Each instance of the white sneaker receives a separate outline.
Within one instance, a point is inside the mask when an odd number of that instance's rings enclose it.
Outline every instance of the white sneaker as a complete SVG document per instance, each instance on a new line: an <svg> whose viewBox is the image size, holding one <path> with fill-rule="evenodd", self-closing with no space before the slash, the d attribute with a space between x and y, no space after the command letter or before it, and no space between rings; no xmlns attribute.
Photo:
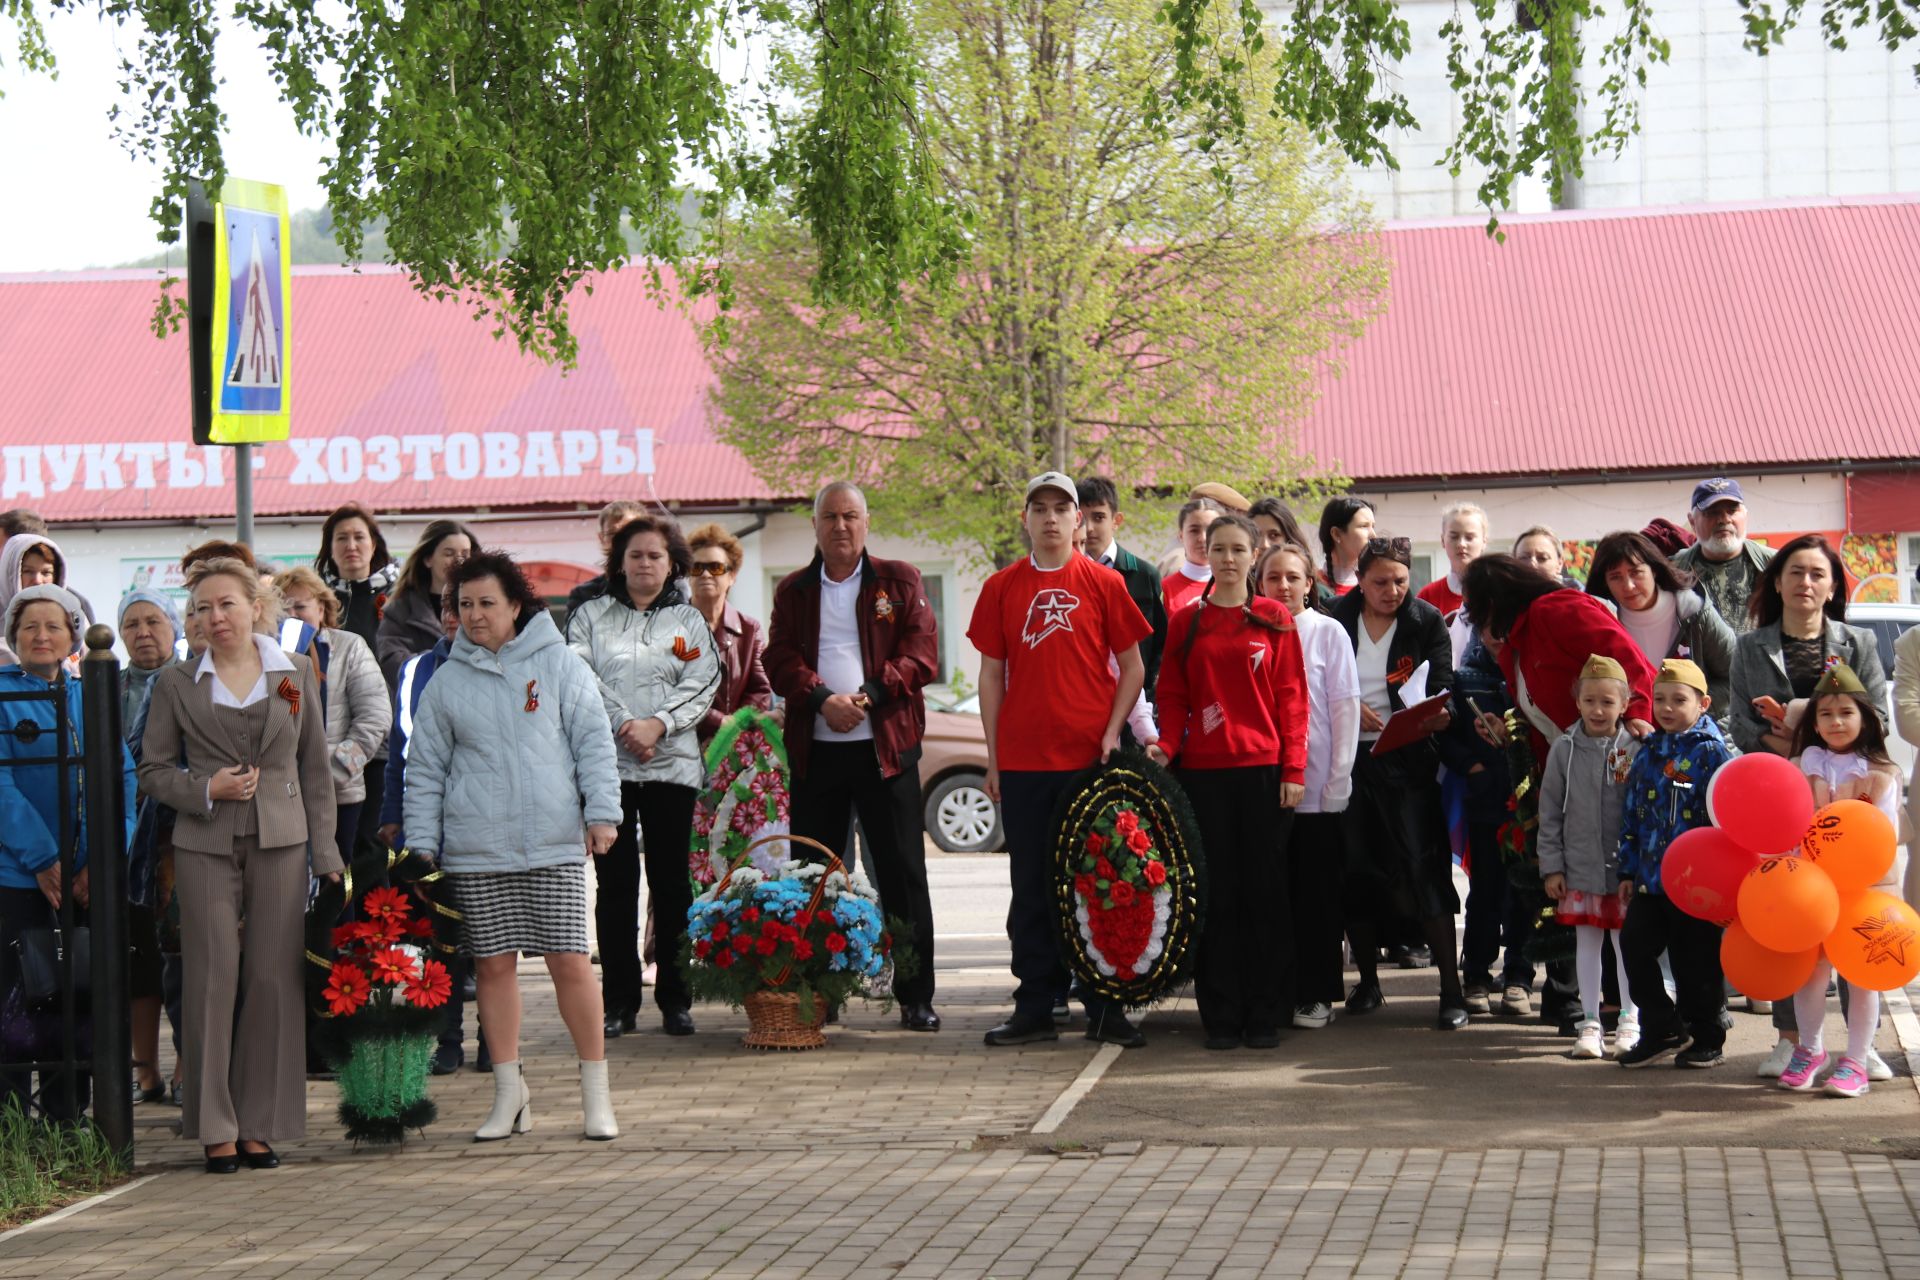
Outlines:
<svg viewBox="0 0 1920 1280"><path fill-rule="evenodd" d="M1778 1079L1783 1073L1797 1045L1781 1037L1770 1053L1757 1070L1756 1075L1760 1078Z"/></svg>
<svg viewBox="0 0 1920 1280"><path fill-rule="evenodd" d="M1588 1060L1597 1060L1605 1057L1605 1050L1601 1025L1597 1022L1587 1021L1579 1025L1575 1044L1569 1056L1575 1059Z"/></svg>
<svg viewBox="0 0 1920 1280"><path fill-rule="evenodd" d="M1318 1029L1327 1027L1333 1020L1334 1014L1331 1006L1324 1002L1312 1002L1298 1006L1293 1016L1293 1027Z"/></svg>
<svg viewBox="0 0 1920 1280"><path fill-rule="evenodd" d="M1613 1055L1618 1057L1629 1052L1638 1045L1640 1038L1640 1029L1636 1019L1622 1017L1617 1024L1613 1042Z"/></svg>
<svg viewBox="0 0 1920 1280"><path fill-rule="evenodd" d="M1883 1082L1892 1080L1895 1076L1893 1070L1880 1056L1875 1049L1869 1046L1866 1062L1868 1079L1875 1082Z"/></svg>

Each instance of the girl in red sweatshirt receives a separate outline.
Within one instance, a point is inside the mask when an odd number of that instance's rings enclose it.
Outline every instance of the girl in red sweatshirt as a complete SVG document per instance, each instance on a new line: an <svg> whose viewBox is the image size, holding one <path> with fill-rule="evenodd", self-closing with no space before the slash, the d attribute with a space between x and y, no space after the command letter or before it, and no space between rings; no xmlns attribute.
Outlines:
<svg viewBox="0 0 1920 1280"><path fill-rule="evenodd" d="M1303 652L1297 633L1283 605L1252 595L1249 580L1261 534L1248 518L1225 513L1210 523L1206 545L1212 576L1202 596L1172 616L1156 691L1162 737L1151 754L1173 767L1196 812L1203 840L1207 871L1207 902L1195 986L1208 1049L1275 1048L1293 1010L1292 955L1284 852L1291 811L1303 797L1308 708Z"/></svg>

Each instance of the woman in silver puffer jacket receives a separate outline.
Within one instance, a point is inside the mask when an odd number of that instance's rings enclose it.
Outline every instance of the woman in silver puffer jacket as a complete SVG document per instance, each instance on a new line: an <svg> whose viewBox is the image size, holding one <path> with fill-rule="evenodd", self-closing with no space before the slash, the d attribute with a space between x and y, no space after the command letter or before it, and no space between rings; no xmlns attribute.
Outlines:
<svg viewBox="0 0 1920 1280"><path fill-rule="evenodd" d="M705 776L696 730L719 688L721 670L713 638L702 614L688 602L681 585L691 566L691 553L677 525L665 517L641 516L614 534L607 564L607 593L582 605L568 622L568 644L595 672L616 742L623 817L612 849L595 864L598 886L595 913L601 955L606 1035L615 1036L634 1028L642 998L638 900L642 848L657 933L659 963L655 999L668 1035L691 1035L690 997L679 959L691 894L687 865L694 805Z"/></svg>

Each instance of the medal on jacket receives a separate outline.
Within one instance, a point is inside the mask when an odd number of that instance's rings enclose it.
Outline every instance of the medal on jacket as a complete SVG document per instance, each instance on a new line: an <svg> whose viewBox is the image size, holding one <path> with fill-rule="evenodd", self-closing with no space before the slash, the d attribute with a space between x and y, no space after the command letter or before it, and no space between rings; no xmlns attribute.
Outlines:
<svg viewBox="0 0 1920 1280"><path fill-rule="evenodd" d="M893 605L883 588L879 588L876 592L874 603L874 613L876 618L882 621L891 621L894 611Z"/></svg>
<svg viewBox="0 0 1920 1280"><path fill-rule="evenodd" d="M697 646L689 647L684 636L676 636L673 643L672 650L675 657L684 662L690 662L700 657L702 650Z"/></svg>
<svg viewBox="0 0 1920 1280"><path fill-rule="evenodd" d="M300 689L289 678L284 676L277 687L277 694L289 703L290 715L298 715L301 697Z"/></svg>
<svg viewBox="0 0 1920 1280"><path fill-rule="evenodd" d="M526 699L523 710L528 713L538 712L539 700L537 690L537 680L530 679L526 685Z"/></svg>

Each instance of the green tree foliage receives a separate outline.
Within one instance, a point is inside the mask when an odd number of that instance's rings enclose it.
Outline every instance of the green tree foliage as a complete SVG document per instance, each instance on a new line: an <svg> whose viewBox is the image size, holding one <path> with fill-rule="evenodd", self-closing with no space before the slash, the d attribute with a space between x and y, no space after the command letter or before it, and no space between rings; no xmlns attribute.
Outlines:
<svg viewBox="0 0 1920 1280"><path fill-rule="evenodd" d="M1173 76L1175 56L1155 18L1155 0L920 0L912 14L920 67L921 125L937 179L972 211L969 252L945 288L904 283L888 323L820 302L813 289L820 253L804 218L768 215L745 226L732 246L736 307L710 331L723 438L741 450L776 492L808 492L829 478L886 476L868 491L877 519L944 544L970 545L991 560L1011 552L1020 486L1045 467L1179 489L1199 479L1225 479L1259 493L1289 489L1315 468L1288 443L1326 361L1359 332L1383 302L1385 267L1363 208L1345 187L1338 157L1314 146L1303 128L1265 113L1249 118L1243 139L1214 143L1203 112L1169 111L1150 124L1139 109L1144 96ZM1274 55L1254 53L1244 71L1251 85L1273 83ZM820 84L796 86L805 111Z"/></svg>
<svg viewBox="0 0 1920 1280"><path fill-rule="evenodd" d="M56 69L39 17L51 10L92 11L128 32L114 127L132 152L158 161L165 183L152 211L164 243L175 243L188 178L224 179L215 32L222 23L256 37L301 129L335 144L325 179L344 259L366 257L365 231L385 220L388 253L430 294L467 298L533 352L571 357L565 305L575 284L634 255L691 268L699 286L726 297L732 277L700 270L714 246L683 237L676 208L690 177L710 186L706 214L775 207L803 220L816 256L813 297L886 317L907 281L946 279L966 249L970 211L931 162L918 59L900 0L236 0L229 11L208 0L0 0L18 62L31 71ZM1217 142L1246 138L1258 119L1275 112L1358 162L1394 164L1390 132L1416 123L1392 73L1410 42L1397 0L1288 0L1267 17L1259 0L1160 0L1162 79L1137 85L1140 116ZM1447 162L1484 171L1480 198L1497 214L1521 174L1545 174L1556 191L1594 149L1617 148L1637 129L1637 91L1668 52L1652 21L1653 0L1460 0L1447 30L1460 125ZM1815 25L1829 46L1869 37L1897 50L1916 38L1915 0L1720 0L1740 10L1750 48L1763 54L1797 25ZM716 49L756 49L778 40L801 46L820 84L807 114L785 113L765 76L723 76ZM178 302L165 294L156 321L163 331L178 318ZM1276 48L1272 77L1253 76L1254 61ZM1005 0L1016 21L1032 0Z"/></svg>

